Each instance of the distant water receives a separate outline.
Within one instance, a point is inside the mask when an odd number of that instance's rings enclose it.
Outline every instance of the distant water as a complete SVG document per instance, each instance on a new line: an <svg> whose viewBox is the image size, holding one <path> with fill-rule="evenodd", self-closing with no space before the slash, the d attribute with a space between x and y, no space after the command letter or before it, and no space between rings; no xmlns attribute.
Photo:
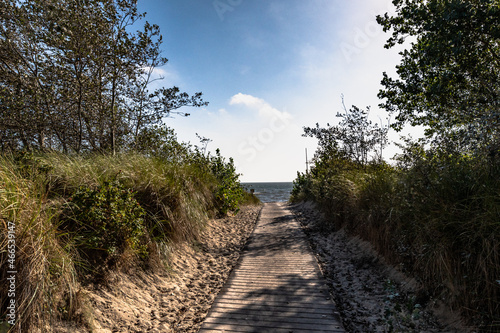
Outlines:
<svg viewBox="0 0 500 333"><path fill-rule="evenodd" d="M263 202L284 202L289 200L290 194L293 187L293 182L272 182L268 183L260 182L255 183L242 183L243 187L248 191L252 189L255 190L254 194Z"/></svg>

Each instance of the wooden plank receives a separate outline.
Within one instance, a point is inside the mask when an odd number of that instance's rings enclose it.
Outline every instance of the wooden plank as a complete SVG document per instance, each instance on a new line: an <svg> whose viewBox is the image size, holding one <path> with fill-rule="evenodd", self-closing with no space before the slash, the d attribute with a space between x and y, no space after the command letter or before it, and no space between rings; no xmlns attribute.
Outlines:
<svg viewBox="0 0 500 333"><path fill-rule="evenodd" d="M245 266L243 267L236 267L237 271L244 272L262 273L267 272L288 272L291 274L309 273L307 272L313 273L317 272L310 267L304 267L300 266L298 267L293 265L287 266L281 266L267 267L264 271L262 266L269 266L273 265L265 262L261 263L261 264L254 267Z"/></svg>
<svg viewBox="0 0 500 333"><path fill-rule="evenodd" d="M246 312L237 313L229 312L219 312L213 314L208 322L211 320L215 321L221 319L234 319L239 322L248 321L254 322L258 324L261 322L276 322L292 324L300 323L300 324L323 325L328 326L332 325L332 321L337 319L333 316L324 315L320 316L311 316L308 314L302 316L298 316L288 313L280 313L273 315L263 312L248 313Z"/></svg>
<svg viewBox="0 0 500 333"><path fill-rule="evenodd" d="M269 270L257 272L248 270L249 271L235 271L232 277L236 278L245 276L258 277L256 278L263 277L275 277L295 279L300 279L300 280L304 279L319 278L318 274L316 272L306 271L277 270Z"/></svg>
<svg viewBox="0 0 500 333"><path fill-rule="evenodd" d="M243 292L246 291L257 291L276 290L289 293L313 293L319 291L324 294L328 294L330 292L322 286L311 285L307 286L296 284L297 285L279 284L274 284L270 283L266 284L258 283L249 283L233 282L231 285L231 290Z"/></svg>
<svg viewBox="0 0 500 333"><path fill-rule="evenodd" d="M262 277L264 278L241 277L241 278L232 280L227 282L225 286L230 287L234 283L245 283L249 284L253 282L256 284L274 284L277 286L281 286L285 285L292 286L315 285L322 283L323 281L319 279L311 279L307 280L299 279L294 280L288 279L268 278Z"/></svg>
<svg viewBox="0 0 500 333"><path fill-rule="evenodd" d="M340 332L345 332L344 330L336 331L319 331L304 329L294 329L292 332L290 329L276 328L255 327L251 326L237 325L230 325L208 324L207 322L207 327L213 326L215 328L211 329L209 328L200 330L199 333L231 333L235 332L256 333L306 333L319 332L317 333L326 332L331 332L335 333Z"/></svg>
<svg viewBox="0 0 500 333"><path fill-rule="evenodd" d="M285 294L279 293L280 294L264 293L244 293L230 292L226 292L219 298L224 299L231 299L249 301L251 300L254 303L259 301L266 302L270 302L292 304L292 303L299 304L307 304L311 303L322 304L327 304L332 301L330 301L330 297L325 297L325 295L314 295L310 296L298 295Z"/></svg>
<svg viewBox="0 0 500 333"><path fill-rule="evenodd" d="M270 280L251 281L253 280L242 280L232 281L231 283L231 287L240 288L238 287L257 288L280 288L284 287L295 290L299 289L306 290L324 289L325 287L317 282L298 282L292 283L285 281L279 281L268 279ZM226 285L223 290L227 290L230 286Z"/></svg>
<svg viewBox="0 0 500 333"><path fill-rule="evenodd" d="M259 293L264 294L283 294L299 296L307 296L316 294L320 294L326 298L328 298L329 294L328 290L321 288L320 290L316 290L312 288L305 289L301 288L292 288L284 286L277 286L263 287L259 286L255 287L251 286L242 286L232 285L231 289L224 289L223 291L228 293L230 292L244 294L248 294L255 295Z"/></svg>
<svg viewBox="0 0 500 333"><path fill-rule="evenodd" d="M294 303L286 302L273 302L269 301L265 302L260 301L236 299L224 298L220 297L222 298L218 298L214 304L214 309L219 303L229 304L232 306L246 306L247 308L256 307L278 308L282 307L289 308L302 308L305 312L307 308L308 309L321 310L333 311L336 309L331 304L327 303L322 304L318 303L314 304L306 303L292 302Z"/></svg>
<svg viewBox="0 0 500 333"><path fill-rule="evenodd" d="M244 281L246 280L251 281L256 280L254 281L266 280L275 281L279 283L287 282L288 283L317 283L324 284L324 279L319 276L304 277L296 276L288 276L284 275L279 278L276 276L236 276L236 274L232 274L232 276L228 279L227 284L234 282L240 281Z"/></svg>
<svg viewBox="0 0 500 333"><path fill-rule="evenodd" d="M230 327L247 326L252 327L256 332L260 332L266 329L286 329L290 331L301 330L312 332L346 332L340 325L330 324L329 325L305 323L290 323L279 321L258 321L258 322L246 320L240 320L236 321L231 319L215 319L210 317L206 317L205 322L209 327L209 324L214 324L213 328L219 326L226 326ZM200 332L204 332L201 329Z"/></svg>
<svg viewBox="0 0 500 333"><path fill-rule="evenodd" d="M236 298L234 296L222 294L219 294L218 299L226 301L227 304L229 300L238 304L255 304L280 305L285 305L292 304L306 306L310 306L314 301L317 306L327 304L332 302L326 299L318 298L310 299L306 300L307 302L303 300L297 299L293 300L287 299L270 298L258 297L254 297L246 299Z"/></svg>
<svg viewBox="0 0 500 333"><path fill-rule="evenodd" d="M219 303L217 308L213 308L212 312L215 316L219 313L234 315L245 315L255 316L265 314L265 316L285 317L306 318L314 319L333 318L337 319L338 315L330 309L312 309L308 308L306 309L298 307L267 307L261 306L253 307L235 307L231 304L227 304ZM228 307L224 307L224 305L228 305Z"/></svg>
<svg viewBox="0 0 500 333"><path fill-rule="evenodd" d="M235 310L245 309L249 311L265 311L270 312L274 311L279 312L286 312L286 311L294 313L300 312L303 313L312 313L325 314L336 313L336 309L330 305L321 304L311 305L305 308L303 305L291 303L291 304L278 305L262 304L250 304L242 302L240 303L234 302L230 300L218 300L212 310L213 311L217 312L218 310L223 311L230 311L226 309L231 309Z"/></svg>
<svg viewBox="0 0 500 333"><path fill-rule="evenodd" d="M254 289L239 289L231 288L224 291L224 295L233 295L241 297L254 297L267 296L290 297L296 299L299 301L304 301L313 300L317 298L324 299L330 299L330 295L327 293L319 291L315 291L313 292L305 290L299 290L275 288L264 289L260 288Z"/></svg>

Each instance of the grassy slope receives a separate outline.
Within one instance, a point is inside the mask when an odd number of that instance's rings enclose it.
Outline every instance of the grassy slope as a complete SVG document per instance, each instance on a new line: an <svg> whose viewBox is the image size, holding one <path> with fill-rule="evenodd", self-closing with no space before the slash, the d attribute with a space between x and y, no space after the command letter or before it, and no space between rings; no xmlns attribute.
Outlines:
<svg viewBox="0 0 500 333"><path fill-rule="evenodd" d="M170 243L195 239L206 223L208 218L217 214L217 203L214 193L220 184L207 168L201 168L191 163L179 163L167 162L134 154L113 156L71 157L59 154L49 154L34 158L24 158L20 160L10 157L0 157L0 223L5 226L0 232L0 248L5 250L8 240L8 222L15 223L16 258L15 265L17 270L16 281L17 320L13 332L26 332L31 327L43 327L52 320L58 318L77 320L85 323L85 305L78 292L82 281L91 281L94 273L103 272L124 257L134 257L144 267L163 265ZM67 226L74 226L65 213L73 196L82 188L100 193L108 181L118 181L128 199L124 205L140 205L146 213L135 222L141 227L140 239L142 252L136 250L125 234L122 246L112 252L82 246L90 235L81 233L81 229ZM107 219L117 214L125 214L126 210L111 204L101 209ZM101 267L89 267L90 259L97 253L99 258L106 258ZM6 267L8 256L3 250L0 254L0 267ZM3 310L8 300L6 290L2 288L0 295ZM4 281L7 273L2 269L0 279ZM94 260L91 265L100 264ZM114 226L119 229L122 223Z"/></svg>
<svg viewBox="0 0 500 333"><path fill-rule="evenodd" d="M311 177L304 177L298 180L294 196L295 200L314 200L329 219L330 227L343 228L371 242L378 251L406 273L417 278L424 288L420 302L427 302L432 298L439 299L460 310L486 330L494 331L500 329L500 223L499 185L497 177L479 163L464 160L435 165L425 162L406 170L397 170L387 166L378 166L356 169L351 168L337 172L327 167Z"/></svg>

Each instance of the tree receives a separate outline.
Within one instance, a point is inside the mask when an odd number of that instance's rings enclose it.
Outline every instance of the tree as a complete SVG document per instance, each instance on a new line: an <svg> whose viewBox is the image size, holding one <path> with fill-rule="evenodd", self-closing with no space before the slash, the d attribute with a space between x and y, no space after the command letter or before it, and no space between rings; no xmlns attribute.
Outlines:
<svg viewBox="0 0 500 333"><path fill-rule="evenodd" d="M378 16L377 20L386 32L392 29L392 35L384 46L388 49L411 39L410 49L401 52L402 58L401 64L397 66L398 79L390 78L385 72L382 82L383 87L378 96L386 100L380 106L396 114L395 128L399 130L406 124L426 126L428 136L437 135L451 138L462 138L460 145L465 149L481 149L481 147L499 147L500 137L500 6L498 0L393 0L396 10L396 16Z"/></svg>
<svg viewBox="0 0 500 333"><path fill-rule="evenodd" d="M43 45L38 39L39 34L33 22L33 14L29 12L25 6L18 6L15 0L5 0L0 3L0 110L0 138L2 142L2 147L16 148L20 145L29 148L36 143L36 138L38 134L38 142L43 144L43 128L47 121L47 103L48 87L41 81L47 54L44 52ZM30 98L23 98L29 94Z"/></svg>
<svg viewBox="0 0 500 333"><path fill-rule="evenodd" d="M165 88L149 91L152 74L156 68L167 64L167 59L161 56L162 37L158 26L145 22L141 30L132 33L133 27L146 16L137 11L137 0L61 0L29 1L1 0L0 5L0 127L0 142L4 149L43 149L48 148L77 152L88 150L114 153L119 149L136 145L141 132L154 125L161 125L163 119L185 106L199 107L206 105L200 92L190 97L187 93L181 93L178 87Z"/></svg>
<svg viewBox="0 0 500 333"><path fill-rule="evenodd" d="M337 113L337 117L342 119L338 126L332 126L328 123L326 128L321 128L318 123L315 127L304 127L304 132L303 136L314 137L318 138L318 148L315 158L317 160L327 160L331 158L346 158L360 165L366 165L369 161L370 153L374 153L381 161L383 148L387 145L387 136L388 128L384 126L380 127L368 119L369 113L369 106L366 111L353 105L349 112L343 104L344 113Z"/></svg>

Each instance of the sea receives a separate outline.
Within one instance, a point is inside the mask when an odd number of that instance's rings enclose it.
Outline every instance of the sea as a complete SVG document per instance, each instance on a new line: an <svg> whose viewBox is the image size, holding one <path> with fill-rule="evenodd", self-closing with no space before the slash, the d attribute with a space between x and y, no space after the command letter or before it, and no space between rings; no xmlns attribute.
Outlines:
<svg viewBox="0 0 500 333"><path fill-rule="evenodd" d="M293 187L293 182L255 182L253 183L242 183L243 187L248 191L252 189L254 190L254 195L258 197L262 202L285 202L289 200L291 191Z"/></svg>

